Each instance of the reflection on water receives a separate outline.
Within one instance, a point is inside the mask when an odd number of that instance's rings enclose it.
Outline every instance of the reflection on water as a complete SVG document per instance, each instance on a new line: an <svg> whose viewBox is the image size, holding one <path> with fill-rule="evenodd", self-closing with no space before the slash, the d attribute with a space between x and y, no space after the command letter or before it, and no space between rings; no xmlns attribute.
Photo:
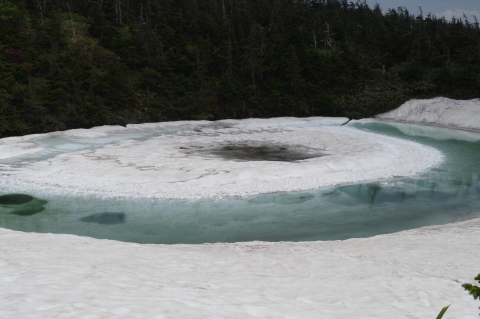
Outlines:
<svg viewBox="0 0 480 319"><path fill-rule="evenodd" d="M440 202L449 200L455 197L455 193L450 193L437 190L433 187L428 190L424 189L415 188L409 191L401 187L389 187L383 186L379 183L371 183L369 184L363 184L340 187L333 192L334 194L338 195L345 194L349 196L353 199L353 204L356 204L360 202L370 204L371 206L386 203L401 203L408 200L423 200ZM333 193L328 193L323 196L331 196ZM347 205L347 201L339 203Z"/></svg>
<svg viewBox="0 0 480 319"><path fill-rule="evenodd" d="M41 205L30 205L14 209L11 213L11 214L19 216L30 216L44 211L45 209L45 207Z"/></svg>
<svg viewBox="0 0 480 319"><path fill-rule="evenodd" d="M125 214L123 213L110 213L106 212L108 213L101 213L95 214L80 218L80 221L88 223L93 223L109 225L125 223Z"/></svg>
<svg viewBox="0 0 480 319"><path fill-rule="evenodd" d="M0 213L4 212L8 214L19 216L30 216L36 214L45 210L44 204L47 204L47 201L40 199L34 197L29 195L23 194L7 194L0 196Z"/></svg>
<svg viewBox="0 0 480 319"><path fill-rule="evenodd" d="M27 231L65 233L143 243L191 243L247 241L254 240L277 241L329 240L371 236L429 225L439 224L480 217L480 134L468 133L468 138L464 141L465 131L456 135L456 131L430 127L433 137L429 136L429 126L420 130L405 128L398 124L394 126L383 123L355 123L351 125L362 129L412 140L440 149L447 157L445 163L422 174L416 178L401 177L362 184L346 185L333 188L308 191L259 195L248 198L232 198L227 200L169 201L134 199L106 199L56 196L47 194L41 196L49 201L23 194L9 194L7 189L0 191L0 227Z"/></svg>
<svg viewBox="0 0 480 319"><path fill-rule="evenodd" d="M315 196L309 193L302 193L296 192L292 194L286 193L268 194L261 196L257 196L252 198L248 200L249 203L256 204L262 204L273 203L285 205L299 204L313 199Z"/></svg>
<svg viewBox="0 0 480 319"><path fill-rule="evenodd" d="M365 184L367 185L362 184L358 185L348 186L338 188L338 192L344 193L354 198L357 203L357 201L369 203L370 205L386 203L386 202L395 203L399 203L410 199L415 198L416 194L408 193L403 189L398 187L391 187L389 188L383 187L378 183Z"/></svg>
<svg viewBox="0 0 480 319"><path fill-rule="evenodd" d="M33 197L29 195L21 194L8 194L4 195L0 195L0 205L19 205L27 203L33 200Z"/></svg>

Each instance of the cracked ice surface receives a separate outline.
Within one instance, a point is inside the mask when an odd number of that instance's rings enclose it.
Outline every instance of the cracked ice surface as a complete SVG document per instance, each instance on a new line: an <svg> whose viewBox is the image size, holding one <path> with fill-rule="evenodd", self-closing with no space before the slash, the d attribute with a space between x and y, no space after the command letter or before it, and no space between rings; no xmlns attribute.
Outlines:
<svg viewBox="0 0 480 319"><path fill-rule="evenodd" d="M98 194L105 196L125 196L159 198L182 198L189 199L228 196L244 196L262 193L311 189L341 184L399 176L411 176L441 162L443 157L439 151L416 143L362 131L351 127L339 126L347 119L317 118L304 119L281 118L277 119L253 119L238 121L230 120L215 122L221 127L202 126L205 122L156 123L123 127L103 127L90 130L74 130L54 133L56 138L68 138L68 142L58 146L64 152L48 159L9 169L8 183L30 188L47 189L60 192ZM106 145L83 149L77 146L86 138L103 138L110 133L110 140L121 133L129 137L160 128L181 126L191 124L191 128L176 131L170 134L161 134L142 139L122 139ZM221 155L233 149L233 155L246 151L273 150L268 155L270 160L260 161ZM39 137L22 137L20 142L34 144ZM287 157L300 160L284 161L270 159L283 155L283 149ZM9 139L1 144L8 155ZM37 148L24 148L25 153ZM16 150L11 153L16 155L22 151Z"/></svg>

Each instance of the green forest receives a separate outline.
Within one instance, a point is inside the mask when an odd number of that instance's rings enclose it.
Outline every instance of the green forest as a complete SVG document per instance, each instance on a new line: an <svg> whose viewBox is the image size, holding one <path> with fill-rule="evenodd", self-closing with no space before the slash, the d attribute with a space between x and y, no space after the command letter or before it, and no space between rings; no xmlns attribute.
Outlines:
<svg viewBox="0 0 480 319"><path fill-rule="evenodd" d="M480 98L480 30L478 20L460 17L449 20L424 13L417 7L413 13L402 7L384 10L377 5L372 7L361 1L354 3L343 0L34 0L0 1L0 137L95 126L179 120L213 120L229 118L292 116L345 116L351 118L362 118L393 109L410 99L442 96L459 99Z"/></svg>

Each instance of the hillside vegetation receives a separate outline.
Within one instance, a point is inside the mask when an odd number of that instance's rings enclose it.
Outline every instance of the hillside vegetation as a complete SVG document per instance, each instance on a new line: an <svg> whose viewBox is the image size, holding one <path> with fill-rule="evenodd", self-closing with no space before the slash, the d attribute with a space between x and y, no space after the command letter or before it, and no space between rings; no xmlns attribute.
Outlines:
<svg viewBox="0 0 480 319"><path fill-rule="evenodd" d="M289 116L346 116L352 118L366 117L395 108L411 98L425 98L439 96L461 99L480 97L480 23L461 17L449 21L417 11L413 14L405 8L391 9L383 13L378 6L370 7L365 3L334 0L36 0L0 1L0 136L18 135L108 124L119 124L173 120Z"/></svg>

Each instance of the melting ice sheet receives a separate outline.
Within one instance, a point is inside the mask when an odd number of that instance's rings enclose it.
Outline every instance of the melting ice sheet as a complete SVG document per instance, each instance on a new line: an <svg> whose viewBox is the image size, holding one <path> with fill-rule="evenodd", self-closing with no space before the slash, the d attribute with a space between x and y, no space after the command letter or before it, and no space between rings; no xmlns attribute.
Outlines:
<svg viewBox="0 0 480 319"><path fill-rule="evenodd" d="M416 175L382 178L358 184L345 184L313 190L281 192L242 197L191 199L173 199L124 197L120 198L78 195L69 195L63 192L30 188L21 183L0 186L0 227L35 232L67 233L142 243L192 243L249 241L254 240L277 241L328 240L371 236L429 225L445 223L477 217L480 205L480 163L480 134L462 132L440 128L403 124L394 124L360 121L350 124L348 129L367 139L372 136L381 141L390 141L392 137L406 141L401 147L417 146L412 141L428 146L427 152L434 148L443 152L446 156L443 162ZM185 130L163 133L156 127L156 132L133 137L135 141L150 141L158 136L171 136L182 142L177 144L179 153L195 152L190 139L182 135L192 136L207 129L209 134L230 129L238 123L230 122L212 128L211 123L199 123L207 127L187 126ZM277 155L285 145L276 140L272 132L256 132L255 123L249 123L248 133L243 137L247 128L235 135L242 137L241 142L223 138L222 143L249 145L255 150L256 145L277 144L272 151ZM326 122L284 120L281 126L291 134L300 132L295 127L309 126L307 133L328 134L342 122ZM284 160L249 161L244 158L245 148L239 159L225 158L202 148L198 153L209 160L239 163L286 164ZM329 145L290 143L286 147L292 147L296 152L316 154L319 159L327 158ZM132 132L120 132L129 138L127 147L132 140ZM267 134L271 139L258 139L258 134ZM14 168L21 172L32 164L23 164L22 168ZM304 160L294 160L288 164L302 164ZM271 126L268 130L278 130L279 124ZM225 147L216 143L214 150ZM4 171L5 175L16 171ZM112 138L103 136L111 143ZM327 130L318 130L319 125Z"/></svg>
<svg viewBox="0 0 480 319"><path fill-rule="evenodd" d="M222 198L228 196L249 196L255 194L304 190L389 177L397 175L410 176L440 163L443 157L438 150L413 142L372 133L341 125L347 119L315 118L300 119L290 118L265 120L254 119L238 121L161 123L119 127L102 127L89 130L76 130L0 140L0 145L4 150L2 157L4 181L11 187L61 194L93 195L107 197L124 197L170 199L185 199Z"/></svg>

